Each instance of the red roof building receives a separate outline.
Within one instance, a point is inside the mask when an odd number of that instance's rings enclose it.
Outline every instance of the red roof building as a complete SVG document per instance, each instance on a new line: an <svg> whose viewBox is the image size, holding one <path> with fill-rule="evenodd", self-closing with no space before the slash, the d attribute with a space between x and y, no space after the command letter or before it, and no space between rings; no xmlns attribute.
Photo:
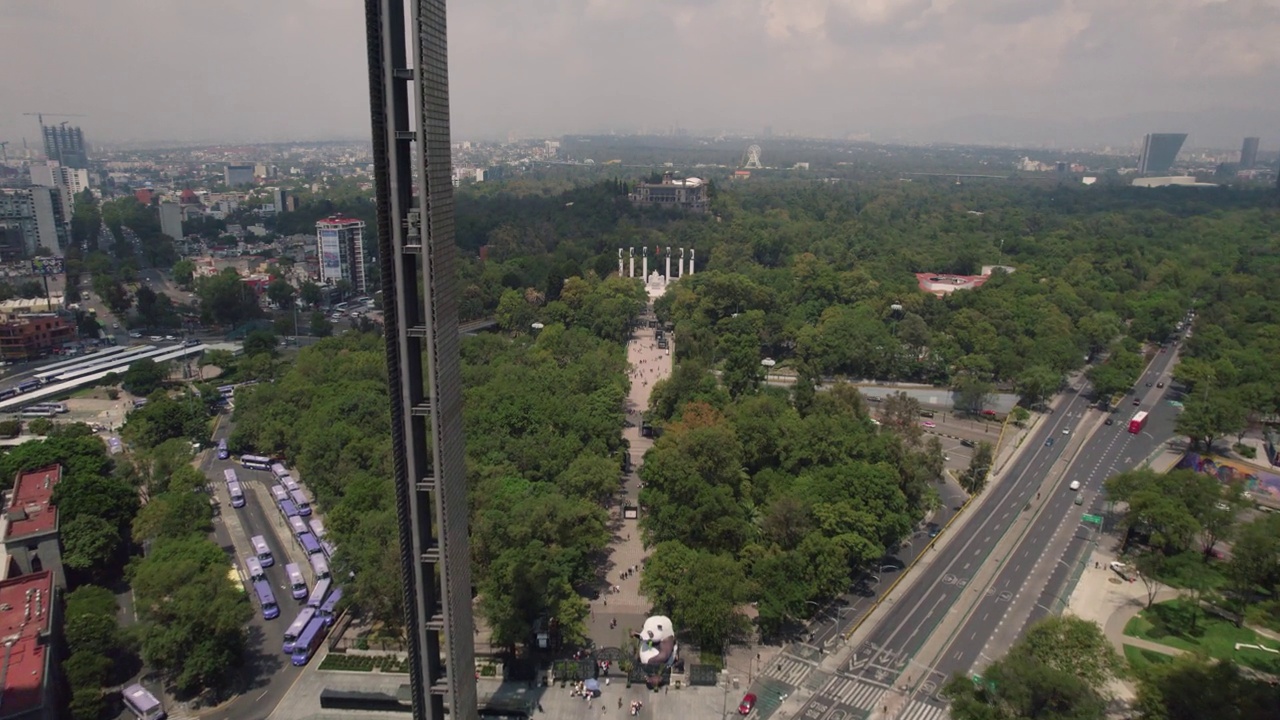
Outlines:
<svg viewBox="0 0 1280 720"><path fill-rule="evenodd" d="M58 587L65 588L65 579L60 557L58 512L51 502L53 490L61 479L61 466L53 465L47 467L22 473L17 477L6 514L6 522L3 533L5 550L9 556L11 568L16 565L17 574L30 574L47 570L53 573Z"/></svg>
<svg viewBox="0 0 1280 720"><path fill-rule="evenodd" d="M4 638L0 651L0 720L33 720L55 716L54 692L57 684L53 676L53 629L58 626L53 617L57 611L53 572L43 571L0 581L0 637Z"/></svg>
<svg viewBox="0 0 1280 720"><path fill-rule="evenodd" d="M922 291L931 293L939 297L947 295L957 290L968 289L975 289L981 286L990 279L990 275L973 276L931 273L916 273L918 286Z"/></svg>

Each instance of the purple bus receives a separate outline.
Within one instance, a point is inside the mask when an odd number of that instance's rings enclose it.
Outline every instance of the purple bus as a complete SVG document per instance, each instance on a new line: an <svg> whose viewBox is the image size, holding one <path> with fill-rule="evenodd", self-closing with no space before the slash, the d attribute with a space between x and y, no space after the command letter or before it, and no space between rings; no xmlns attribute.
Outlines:
<svg viewBox="0 0 1280 720"><path fill-rule="evenodd" d="M305 666L318 649L326 633L328 625L318 618L313 617L296 641L291 656L293 666Z"/></svg>
<svg viewBox="0 0 1280 720"><path fill-rule="evenodd" d="M303 600L308 596L308 590L306 581L300 568L297 564L290 563L285 566L286 577L291 589L291 594L294 599Z"/></svg>
<svg viewBox="0 0 1280 720"><path fill-rule="evenodd" d="M277 618L280 614L280 610L270 586L267 581L263 580L254 583L253 587L258 600L261 606L264 620L269 620Z"/></svg>
<svg viewBox="0 0 1280 720"><path fill-rule="evenodd" d="M283 645L282 649L284 654L292 654L296 642L298 638L313 619L316 609L311 607L304 607L289 627L284 634Z"/></svg>

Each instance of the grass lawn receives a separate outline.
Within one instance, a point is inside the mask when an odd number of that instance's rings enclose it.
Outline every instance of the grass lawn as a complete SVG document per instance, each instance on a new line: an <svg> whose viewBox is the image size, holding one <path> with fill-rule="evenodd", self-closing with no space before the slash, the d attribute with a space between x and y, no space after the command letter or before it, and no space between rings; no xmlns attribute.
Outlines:
<svg viewBox="0 0 1280 720"><path fill-rule="evenodd" d="M1131 645L1124 645L1124 655L1130 666L1135 671L1151 666L1171 662L1172 656L1143 648L1139 648Z"/></svg>
<svg viewBox="0 0 1280 720"><path fill-rule="evenodd" d="M1257 634L1246 628L1238 628L1232 623L1219 617L1200 612L1192 629L1192 606L1184 600L1175 600L1155 605L1136 616L1126 625L1125 634L1193 652L1202 652L1212 657L1238 663L1267 673L1280 674L1280 654L1256 650L1235 650L1235 643L1259 644L1277 649L1280 644L1265 639L1260 643Z"/></svg>

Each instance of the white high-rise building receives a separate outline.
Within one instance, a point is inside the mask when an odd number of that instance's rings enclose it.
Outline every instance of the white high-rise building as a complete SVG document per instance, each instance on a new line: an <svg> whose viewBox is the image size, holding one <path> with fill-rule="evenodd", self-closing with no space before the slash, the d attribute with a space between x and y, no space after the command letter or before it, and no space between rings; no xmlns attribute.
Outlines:
<svg viewBox="0 0 1280 720"><path fill-rule="evenodd" d="M40 248L53 255L60 254L67 243L69 235L68 225L63 218L63 207L59 189L50 187L33 186L21 188L0 188L0 259L7 260L33 256Z"/></svg>
<svg viewBox="0 0 1280 720"><path fill-rule="evenodd" d="M181 206L177 203L171 202L162 202L159 206L159 214L162 233L169 237L175 241L179 241L183 238Z"/></svg>
<svg viewBox="0 0 1280 720"><path fill-rule="evenodd" d="M334 285L340 280L347 280L355 291L362 295L368 292L365 268L366 258L363 240L364 221L342 216L332 216L317 222L317 243L320 279L323 284Z"/></svg>
<svg viewBox="0 0 1280 720"><path fill-rule="evenodd" d="M33 164L30 168L31 181L33 185L50 188L56 188L59 192L62 209L62 217L69 227L73 213L76 197L89 187L89 175L86 169L69 167L53 161L43 164Z"/></svg>

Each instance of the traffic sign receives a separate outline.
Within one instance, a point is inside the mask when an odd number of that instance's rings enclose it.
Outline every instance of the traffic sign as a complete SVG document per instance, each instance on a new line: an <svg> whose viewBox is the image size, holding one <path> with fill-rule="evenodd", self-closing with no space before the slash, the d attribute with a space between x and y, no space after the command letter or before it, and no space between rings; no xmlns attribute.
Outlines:
<svg viewBox="0 0 1280 720"><path fill-rule="evenodd" d="M1088 524L1086 523L1091 523L1096 524L1100 526L1103 520L1101 516L1089 514L1082 515L1082 522Z"/></svg>

